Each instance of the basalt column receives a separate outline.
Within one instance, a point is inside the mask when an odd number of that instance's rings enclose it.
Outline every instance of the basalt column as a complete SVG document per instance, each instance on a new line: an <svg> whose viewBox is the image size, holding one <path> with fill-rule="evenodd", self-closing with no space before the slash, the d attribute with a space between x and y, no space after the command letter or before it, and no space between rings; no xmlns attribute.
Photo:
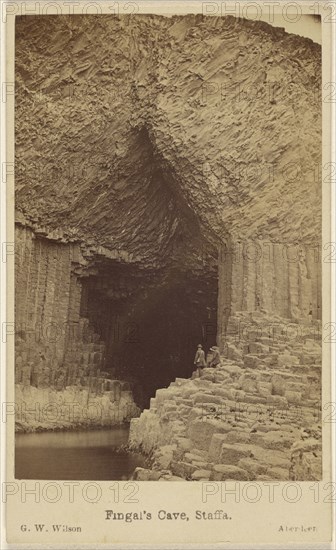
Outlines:
<svg viewBox="0 0 336 550"><path fill-rule="evenodd" d="M80 315L81 282L74 272L75 246L36 236L31 229L17 226L16 233L17 252L16 261L16 382L37 387L63 389L68 385L76 384L87 386L89 377L97 377L97 373L103 370L104 363L105 345L89 326L88 319Z"/></svg>
<svg viewBox="0 0 336 550"><path fill-rule="evenodd" d="M321 260L320 249L318 241L305 245L282 243L274 243L258 239L244 242L234 241L230 246L224 245L220 246L219 263L218 339L222 349L225 344L229 318L240 312L250 313L258 312L262 315L272 315L297 323L317 322L321 320Z"/></svg>

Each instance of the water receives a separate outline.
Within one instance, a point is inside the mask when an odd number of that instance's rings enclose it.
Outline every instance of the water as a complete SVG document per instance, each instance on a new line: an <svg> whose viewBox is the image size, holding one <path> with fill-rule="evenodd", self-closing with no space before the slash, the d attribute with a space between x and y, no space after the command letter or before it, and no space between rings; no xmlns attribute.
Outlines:
<svg viewBox="0 0 336 550"><path fill-rule="evenodd" d="M48 432L25 434L16 434L15 463L15 475L16 479L71 480L121 480L129 479L137 466L146 467L143 455L122 451L118 452L119 447L127 443L129 430L127 426L109 429L74 432Z"/></svg>

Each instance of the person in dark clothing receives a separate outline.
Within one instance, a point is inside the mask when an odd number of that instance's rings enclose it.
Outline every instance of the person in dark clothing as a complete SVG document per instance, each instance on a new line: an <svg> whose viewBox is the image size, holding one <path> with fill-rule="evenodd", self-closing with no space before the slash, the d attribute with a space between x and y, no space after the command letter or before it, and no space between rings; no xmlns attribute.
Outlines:
<svg viewBox="0 0 336 550"><path fill-rule="evenodd" d="M197 369L198 376L200 377L201 369L206 366L205 355L204 351L201 344L200 343L197 347L196 356L195 354L194 364L196 365Z"/></svg>
<svg viewBox="0 0 336 550"><path fill-rule="evenodd" d="M210 348L210 352L212 353L212 358L209 364L209 367L215 367L219 365L220 363L220 355L219 348L216 346L214 346Z"/></svg>

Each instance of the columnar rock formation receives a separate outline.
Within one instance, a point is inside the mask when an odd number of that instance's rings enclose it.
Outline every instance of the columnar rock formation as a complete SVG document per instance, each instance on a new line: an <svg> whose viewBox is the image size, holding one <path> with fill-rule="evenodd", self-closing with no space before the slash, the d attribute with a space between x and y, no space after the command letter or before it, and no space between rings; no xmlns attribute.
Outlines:
<svg viewBox="0 0 336 550"><path fill-rule="evenodd" d="M135 473L135 479L144 480L283 480L305 481L322 479L321 410L321 350L319 325L315 322L299 326L300 330L290 336L288 328L280 317L255 313L251 316L243 312L231 319L231 325L236 324L237 330L226 338L226 345L220 367L203 369L201 376L191 379L178 378L167 388L157 390L148 410L143 411L140 418L131 420L130 446L152 457L152 468L147 470L140 467Z"/></svg>
<svg viewBox="0 0 336 550"><path fill-rule="evenodd" d="M41 429L53 429L78 426L109 425L128 420L139 413L128 383L111 379L110 373L104 372L105 360L105 343L94 331L87 318L81 314L81 283L76 274L85 261L78 245L61 243L37 236L33 231L18 225L16 231L17 252L15 273L16 295L16 346L15 371L17 414L17 427L24 430Z"/></svg>
<svg viewBox="0 0 336 550"><path fill-rule="evenodd" d="M225 345L229 319L237 312L244 311L256 311L268 314L273 313L289 321L304 324L309 320L321 320L322 297L321 292L321 248L318 240L310 245L304 245L297 243L277 243L256 239L232 244L229 248L225 245L220 248L219 261L218 338L221 346Z"/></svg>
<svg viewBox="0 0 336 550"><path fill-rule="evenodd" d="M41 387L51 385L56 391L75 385L101 391L103 380L126 379L139 405L177 376L191 375L190 359L195 343L218 344L224 349L231 316L240 311L273 313L296 322L321 318L320 259L317 255L321 236L321 188L319 178L321 119L319 96L321 73L321 46L266 24L231 17L175 16L89 16L17 18L16 28L16 152L17 266L16 271L17 383Z"/></svg>

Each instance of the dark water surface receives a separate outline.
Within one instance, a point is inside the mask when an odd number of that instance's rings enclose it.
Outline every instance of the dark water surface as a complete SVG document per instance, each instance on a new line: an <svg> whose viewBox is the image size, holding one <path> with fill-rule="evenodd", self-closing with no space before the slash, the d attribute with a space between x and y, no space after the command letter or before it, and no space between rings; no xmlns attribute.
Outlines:
<svg viewBox="0 0 336 550"><path fill-rule="evenodd" d="M16 434L15 463L15 477L19 479L70 480L116 480L129 479L137 465L145 467L145 460L142 455L130 453L123 451L118 452L118 448L127 443L129 430L127 426L109 429L71 432L48 432L25 434Z"/></svg>

